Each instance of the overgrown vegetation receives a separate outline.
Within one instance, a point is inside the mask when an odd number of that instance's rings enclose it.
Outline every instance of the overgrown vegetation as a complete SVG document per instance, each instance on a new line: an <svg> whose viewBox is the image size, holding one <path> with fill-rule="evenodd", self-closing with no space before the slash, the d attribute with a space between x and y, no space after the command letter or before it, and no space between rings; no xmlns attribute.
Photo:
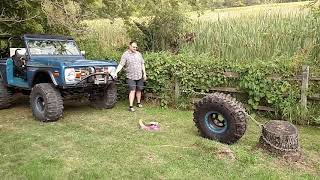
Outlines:
<svg viewBox="0 0 320 180"><path fill-rule="evenodd" d="M11 1L1 1L0 12L0 34L5 34L20 35L26 33L47 33L60 34L67 35L72 33L77 34L83 33L85 27L82 21L89 14L85 12L89 9L89 1L80 1L76 2L72 1L33 0L25 0L21 1L17 0L13 0Z"/></svg>
<svg viewBox="0 0 320 180"><path fill-rule="evenodd" d="M89 108L78 101L65 104L64 118L55 123L45 124L34 121L26 99L21 102L15 102L12 109L0 111L0 176L4 179L107 179L111 177L117 179L238 179L289 179L318 179L320 170L320 161L319 130L314 127L299 127L301 146L304 158L296 163L287 162L255 149L261 130L249 121L247 133L237 144L226 146L217 142L201 138L197 133L192 121L192 112L173 109L164 109L148 104L133 114L126 114L127 104L120 101L115 108L104 111ZM237 8L230 10L233 18L208 16L207 22L187 21L179 17L171 17L165 10L159 19L134 19L154 35L148 36L133 24L131 37L139 38L141 47L151 51L166 50L162 52L144 52L148 76L146 92L150 92L160 97L161 106L174 106L181 109L188 109L193 96L200 97L199 93L209 92L211 87L220 86L236 87L245 92L241 99L247 106L248 110L253 110L259 105L273 106L280 117L298 124L320 124L319 102L309 101L308 113L302 110L299 103L299 83L285 78L300 74L302 64L309 64L314 75L319 75L319 36L319 9L315 8L311 16L305 12L294 15L282 14L273 15L263 14L238 17ZM154 1L112 1L104 0L68 1L41 1L49 3L55 2L54 6L47 6L53 12L57 11L57 19L50 19L54 14L47 14L39 9L40 1L25 1L7 1L4 5L12 7L12 16L4 16L0 13L0 33L30 33L34 32L67 34L81 32L70 23L81 21L93 29L76 38L89 59L119 59L130 39L127 31L128 16L151 16L139 10ZM66 18L69 11L57 7L67 7L67 2L76 3L78 7L85 6L86 16L71 22ZM187 10L199 10L205 7L215 7L218 1L224 6L229 0L215 1L199 1L189 0L181 7ZM160 133L147 133L136 128L139 120L160 122L161 129ZM119 97L126 97L125 75L119 75ZM190 24L181 23L177 31L163 30L163 27L173 28L174 22L182 20ZM230 71L239 73L240 79L225 78L224 73ZM234 0L234 6L241 6L247 3L259 3L264 1L250 1ZM312 81L310 94L319 92L320 84ZM175 81L179 84L181 95L179 99L174 98ZM88 20L88 18L104 17L109 19ZM267 121L259 115L255 118L262 122ZM184 40L184 33L189 33L188 41ZM268 79L270 75L284 79ZM3 26L4 20L9 22L10 26ZM28 11L32 7L37 7L37 11ZM41 17L29 18L40 13ZM149 8L156 8L155 4L150 4ZM169 19L174 21L166 23L165 18ZM165 43L157 40L165 38ZM285 4L286 11L291 9ZM162 2L179 2L173 0ZM181 14L171 13L176 16Z"/></svg>
<svg viewBox="0 0 320 180"><path fill-rule="evenodd" d="M211 58L205 55L194 55L186 54L174 55L167 53L145 54L149 79L147 85L148 87L147 92L152 92L161 98L161 105L164 106L170 105L182 108L190 108L193 97L197 97L201 93L206 93L211 92L212 87L234 87L245 92L243 103L247 104L249 108L255 109L260 105L270 106L276 109L277 114L281 114L284 119L300 124L319 124L318 118L319 114L314 112L306 117L302 118L302 112L299 101L300 87L298 82L289 79L299 73L301 65L303 61L300 62L294 59L289 59L286 57L280 57L268 61L258 60L247 60L246 63L235 63L231 61L222 61L219 59ZM238 72L241 77L236 79L224 77L224 72ZM175 100L174 87L177 80L181 94L181 99ZM310 106L310 110L319 108L316 106ZM280 79L272 79L271 76L279 78Z"/></svg>
<svg viewBox="0 0 320 180"><path fill-rule="evenodd" d="M297 7L291 12L287 6L280 6L287 9L283 14L280 9L272 10L276 5L269 6L264 6L262 11L221 18L218 11L218 17L209 16L205 21L199 16L188 19L189 14L182 12L194 10L200 15L207 9L215 9L217 1L178 1L172 0L162 1L157 4L149 1L129 1L124 3L109 1L47 1L41 1L19 3L14 0L15 6L12 11L11 20L25 19L22 24L38 27L29 32L56 32L64 34L81 33L81 27L94 27L84 36L76 36L82 49L86 51L88 59L119 59L129 39L135 39L139 41L140 50L157 52L162 51L168 51L174 53L146 53L146 59L149 78L147 91L154 93L161 97L161 106L173 105L180 108L188 108L191 99L197 91L208 92L210 88L217 86L229 86L236 87L246 92L245 102L252 109L256 109L258 105L266 105L271 106L277 110L277 114L281 114L283 118L300 124L319 124L319 116L316 110L317 106L315 102L310 103L309 112L303 112L299 105L299 83L292 81L267 79L269 75L288 77L300 74L301 66L305 64L311 65L311 71L315 76L320 74L318 66L319 54L319 11L318 6L312 6L299 11ZM178 101L172 97L175 80L179 82L182 95ZM36 7L42 7L42 10L32 11L26 16L21 15L19 10L25 6L31 8L32 5ZM224 71L232 71L240 73L240 79L228 79L223 76ZM243 4L260 3L251 1L232 3L228 1L223 1L223 6L233 6L230 4ZM310 94L318 92L319 86L316 82L311 82ZM40 13L42 20L38 21L33 18L27 18ZM104 17L108 19L83 21L83 20L98 17ZM11 30L15 32L30 31L22 26L21 31ZM7 25L6 28L2 27L2 32L10 31ZM40 24L38 25L31 24L31 19ZM120 92L124 93L125 88L120 86ZM230 13L237 14L237 7ZM13 4L3 4L6 7Z"/></svg>
<svg viewBox="0 0 320 180"><path fill-rule="evenodd" d="M277 12L263 12L244 16L238 16L221 20L191 21L187 32L192 32L194 36L189 42L179 41L180 50L178 56L171 53L146 53L145 56L149 78L146 92L151 92L160 97L162 106L174 106L180 108L190 108L193 96L198 96L197 92L208 93L212 87L235 87L245 92L243 102L248 105L248 109L256 109L259 104L273 107L276 111L277 118L282 118L300 124L319 124L320 115L317 111L318 105L314 102L309 103L308 112L304 112L299 103L300 89L300 83L289 79L301 73L302 65L309 64L313 75L319 75L318 67L317 34L314 30L319 28L319 19L313 16L308 9L303 9L299 12L294 10L295 14L289 13L281 13L277 8ZM240 73L240 79L224 78L223 73L228 71ZM174 98L174 92L175 80L179 83L181 95L178 100ZM310 94L318 93L319 85L313 81L310 85ZM108 53L118 60L122 52ZM268 78L269 76L280 77L278 80ZM125 87L119 87L121 92L125 92ZM122 78L120 83L126 83Z"/></svg>
<svg viewBox="0 0 320 180"><path fill-rule="evenodd" d="M216 58L229 61L243 61L255 59L269 60L281 56L292 57L298 54L305 53L304 51L310 51L315 44L314 40L317 36L314 33L313 27L315 24L319 24L318 19L312 21L308 13L291 14L287 15L279 13L267 13L256 14L255 16L250 15L215 21L200 21L193 23L190 29L191 32L196 32L196 37L193 42L185 45L186 51L187 51L197 54L208 53Z"/></svg>

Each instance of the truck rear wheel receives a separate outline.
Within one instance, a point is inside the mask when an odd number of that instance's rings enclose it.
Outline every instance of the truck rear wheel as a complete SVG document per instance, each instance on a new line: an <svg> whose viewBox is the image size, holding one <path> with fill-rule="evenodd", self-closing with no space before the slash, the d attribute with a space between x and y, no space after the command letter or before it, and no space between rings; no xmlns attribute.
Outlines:
<svg viewBox="0 0 320 180"><path fill-rule="evenodd" d="M4 80L3 80L0 75L0 109L5 109L10 107L12 102L12 92L9 90L5 84Z"/></svg>
<svg viewBox="0 0 320 180"><path fill-rule="evenodd" d="M247 117L244 109L241 104L234 99L229 95L221 93L215 93L207 96L198 102L195 106L194 116L194 120L195 124L199 131L202 137L217 140L223 143L232 144L238 141L244 134L246 130L246 121Z"/></svg>
<svg viewBox="0 0 320 180"><path fill-rule="evenodd" d="M117 101L117 90L115 82L112 82L106 87L101 96L94 96L89 98L90 101L92 106L95 108L100 109L109 109L113 108Z"/></svg>
<svg viewBox="0 0 320 180"><path fill-rule="evenodd" d="M33 114L36 119L43 122L57 121L63 114L63 100L60 93L52 84L48 83L39 83L41 84L36 84L32 89L30 96L30 102L32 109Z"/></svg>

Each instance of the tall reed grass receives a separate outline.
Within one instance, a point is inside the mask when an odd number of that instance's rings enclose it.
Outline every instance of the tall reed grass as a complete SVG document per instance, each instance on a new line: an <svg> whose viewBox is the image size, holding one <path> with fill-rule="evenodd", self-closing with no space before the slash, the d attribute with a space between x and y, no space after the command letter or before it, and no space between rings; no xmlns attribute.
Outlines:
<svg viewBox="0 0 320 180"><path fill-rule="evenodd" d="M94 19L96 20L91 20L84 22L88 25L90 33L90 38L92 38L96 40L100 43L100 45L106 48L111 48L113 49L125 46L129 43L129 38L123 22L122 20L118 19L111 21L107 19Z"/></svg>
<svg viewBox="0 0 320 180"><path fill-rule="evenodd" d="M264 12L254 16L250 15L243 15L238 17L214 21L200 21L190 24L190 32L195 32L196 36L193 43L184 44L184 49L192 53L208 53L217 58L226 60L261 59L268 59L277 56L286 56L291 57L297 53L313 46L315 37L312 33L313 25L310 18L307 13L293 13L289 14Z"/></svg>
<svg viewBox="0 0 320 180"><path fill-rule="evenodd" d="M290 57L315 45L315 35L311 33L314 25L309 16L309 9L304 6L309 2L299 2L297 3L289 3L262 5L249 7L232 8L216 10L212 12L205 12L205 14L197 18L194 14L190 13L191 22L188 26L186 31L195 33L194 43L186 43L182 45L182 49L189 52L198 54L207 53L219 59L228 60L269 59L278 56L286 56ZM104 19L88 20L86 22L90 29L89 38L97 43L102 47L106 49L118 49L126 46L130 39L125 28L123 21L119 20L112 21Z"/></svg>

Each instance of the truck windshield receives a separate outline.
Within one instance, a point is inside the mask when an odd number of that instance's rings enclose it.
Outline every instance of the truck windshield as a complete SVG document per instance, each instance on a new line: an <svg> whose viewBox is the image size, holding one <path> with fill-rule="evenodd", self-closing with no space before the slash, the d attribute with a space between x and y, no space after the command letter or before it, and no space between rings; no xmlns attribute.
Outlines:
<svg viewBox="0 0 320 180"><path fill-rule="evenodd" d="M81 54L73 40L27 40L27 45L29 49L30 55L34 55L36 56L40 55L49 56L60 56L58 55L65 56L80 56Z"/></svg>

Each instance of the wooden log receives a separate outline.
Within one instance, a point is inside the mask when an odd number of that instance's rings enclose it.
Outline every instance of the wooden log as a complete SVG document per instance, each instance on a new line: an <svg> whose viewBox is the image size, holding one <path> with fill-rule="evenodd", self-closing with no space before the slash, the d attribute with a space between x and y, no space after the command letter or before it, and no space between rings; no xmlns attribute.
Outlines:
<svg viewBox="0 0 320 180"><path fill-rule="evenodd" d="M177 102L180 97L180 89L179 82L177 78L175 78L175 90L174 88L175 94L175 102Z"/></svg>
<svg viewBox="0 0 320 180"><path fill-rule="evenodd" d="M303 69L302 77L301 94L301 105L306 111L307 107L307 97L308 89L309 73L309 66L305 66L304 64Z"/></svg>
<svg viewBox="0 0 320 180"><path fill-rule="evenodd" d="M269 79L274 80L280 80L297 81L302 81L303 79L303 75L298 75L290 77L283 77L279 74L272 74L266 77ZM225 71L223 74L224 77L229 78L238 79L240 78L240 74L236 72L229 71ZM309 80L312 81L320 81L320 77L316 76L309 75Z"/></svg>
<svg viewBox="0 0 320 180"><path fill-rule="evenodd" d="M236 72L235 72L228 71L224 72L224 77L229 78L237 78L235 79L240 78L240 74Z"/></svg>
<svg viewBox="0 0 320 180"><path fill-rule="evenodd" d="M226 92L231 93L245 93L245 92L240 90L239 88L229 87L214 87L209 89L212 91Z"/></svg>
<svg viewBox="0 0 320 180"><path fill-rule="evenodd" d="M320 94L312 94L314 95L310 95L309 94L308 99L312 100L316 100L319 101L320 99Z"/></svg>
<svg viewBox="0 0 320 180"><path fill-rule="evenodd" d="M257 109L261 111L275 112L276 110L273 108L265 106L257 106Z"/></svg>
<svg viewBox="0 0 320 180"><path fill-rule="evenodd" d="M266 150L271 153L274 154L284 157L291 160L292 161L298 161L300 158L300 154L301 156L298 138L298 132L296 127L292 124L286 121L274 120L272 120L263 125L262 132L262 133L259 140L260 146L262 149Z"/></svg>

